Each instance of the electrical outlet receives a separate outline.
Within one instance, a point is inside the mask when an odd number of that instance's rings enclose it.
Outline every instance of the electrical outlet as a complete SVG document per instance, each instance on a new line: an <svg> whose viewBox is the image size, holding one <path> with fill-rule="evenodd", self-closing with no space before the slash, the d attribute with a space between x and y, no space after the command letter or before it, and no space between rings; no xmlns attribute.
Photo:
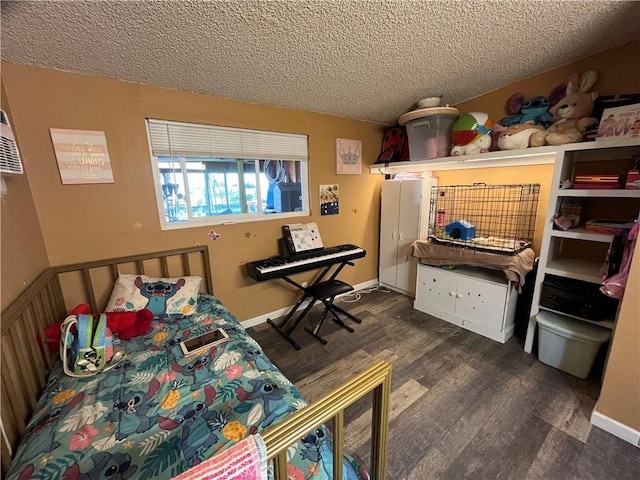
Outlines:
<svg viewBox="0 0 640 480"><path fill-rule="evenodd" d="M301 283L302 287L305 288L308 286L308 283L305 281Z"/></svg>

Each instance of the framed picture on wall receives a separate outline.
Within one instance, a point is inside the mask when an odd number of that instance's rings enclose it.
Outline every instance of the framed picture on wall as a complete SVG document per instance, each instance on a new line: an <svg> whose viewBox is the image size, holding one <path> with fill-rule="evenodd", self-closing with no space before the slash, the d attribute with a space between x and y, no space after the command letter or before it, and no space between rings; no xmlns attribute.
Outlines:
<svg viewBox="0 0 640 480"><path fill-rule="evenodd" d="M361 174L362 170L362 141L360 140L345 139L337 138L336 141L336 174Z"/></svg>
<svg viewBox="0 0 640 480"><path fill-rule="evenodd" d="M71 184L114 183L105 133L101 131L96 131L50 128L50 133L62 183Z"/></svg>
<svg viewBox="0 0 640 480"><path fill-rule="evenodd" d="M327 215L335 215L339 214L339 187L336 183L332 185L320 185L320 212L322 216Z"/></svg>

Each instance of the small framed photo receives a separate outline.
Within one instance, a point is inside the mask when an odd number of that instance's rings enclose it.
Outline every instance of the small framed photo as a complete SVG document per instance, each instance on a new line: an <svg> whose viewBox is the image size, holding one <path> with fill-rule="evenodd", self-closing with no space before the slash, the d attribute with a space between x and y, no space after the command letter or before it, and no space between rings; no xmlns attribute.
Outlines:
<svg viewBox="0 0 640 480"><path fill-rule="evenodd" d="M337 138L336 141L336 174L354 174L358 175L362 173L362 141L360 140L345 139Z"/></svg>
<svg viewBox="0 0 640 480"><path fill-rule="evenodd" d="M327 215L335 215L339 214L339 187L336 183L332 185L320 185L320 211L322 216Z"/></svg>

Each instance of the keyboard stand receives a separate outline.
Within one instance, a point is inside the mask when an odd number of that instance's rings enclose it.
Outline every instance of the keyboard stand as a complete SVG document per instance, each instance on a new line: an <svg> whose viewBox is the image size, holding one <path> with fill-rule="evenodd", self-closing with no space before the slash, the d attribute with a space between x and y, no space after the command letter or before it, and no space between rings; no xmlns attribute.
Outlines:
<svg viewBox="0 0 640 480"><path fill-rule="evenodd" d="M325 304L325 310L320 321L311 334L325 344L327 342L316 334L329 311L334 315L334 322L353 333L353 329L342 322L337 316L333 310L338 311L357 323L362 323L359 319L333 304L333 297L330 301L332 308L327 307L327 289L322 287L334 282L337 276L346 265L355 266L351 261L342 261L342 262L324 267L322 271L310 286L304 287L300 284L287 276L280 277L281 279L294 286L303 292L303 295L289 311L284 319L277 323L270 319L266 321L297 350L300 350L300 345L290 336L318 300ZM306 307L300 312L295 319L292 319L307 299L309 302ZM337 267L327 280L324 280L329 271L337 264ZM343 282L338 282L349 287L349 292L354 288Z"/></svg>

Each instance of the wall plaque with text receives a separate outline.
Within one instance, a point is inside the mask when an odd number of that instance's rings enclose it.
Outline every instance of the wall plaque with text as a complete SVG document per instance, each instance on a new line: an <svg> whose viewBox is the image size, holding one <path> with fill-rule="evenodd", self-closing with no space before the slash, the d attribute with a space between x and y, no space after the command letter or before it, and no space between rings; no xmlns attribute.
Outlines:
<svg viewBox="0 0 640 480"><path fill-rule="evenodd" d="M63 184L114 183L106 140L105 133L100 131L93 131L50 128L51 136L61 178Z"/></svg>

